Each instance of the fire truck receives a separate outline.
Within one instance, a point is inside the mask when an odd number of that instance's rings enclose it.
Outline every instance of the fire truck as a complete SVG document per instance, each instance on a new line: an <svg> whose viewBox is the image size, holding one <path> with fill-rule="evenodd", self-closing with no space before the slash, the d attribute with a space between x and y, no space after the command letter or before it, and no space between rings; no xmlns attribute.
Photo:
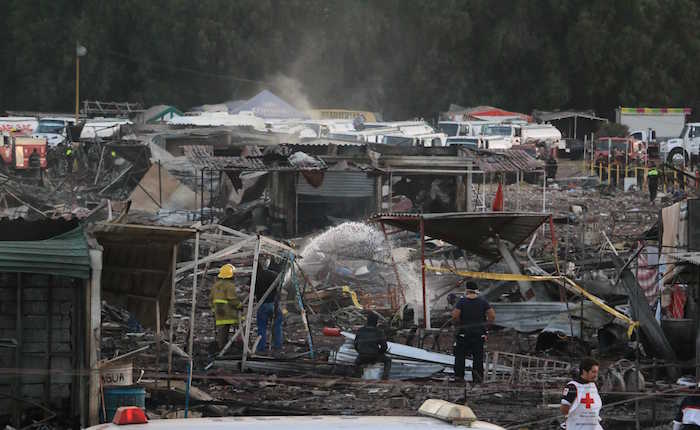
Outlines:
<svg viewBox="0 0 700 430"><path fill-rule="evenodd" d="M11 132L0 134L1 141L0 150L0 157L3 170L17 173L30 170L30 158L35 151L38 155L41 169L46 169L47 165L47 142L46 138L36 138L20 135Z"/></svg>

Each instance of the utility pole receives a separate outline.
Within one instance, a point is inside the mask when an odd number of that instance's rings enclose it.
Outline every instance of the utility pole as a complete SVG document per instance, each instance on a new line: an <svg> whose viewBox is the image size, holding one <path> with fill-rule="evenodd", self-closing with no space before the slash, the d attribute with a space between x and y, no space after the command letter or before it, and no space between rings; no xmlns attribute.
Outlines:
<svg viewBox="0 0 700 430"><path fill-rule="evenodd" d="M79 118L79 89L80 67L80 57L87 55L87 49L78 42L76 42L76 79L75 102L75 121L77 126Z"/></svg>

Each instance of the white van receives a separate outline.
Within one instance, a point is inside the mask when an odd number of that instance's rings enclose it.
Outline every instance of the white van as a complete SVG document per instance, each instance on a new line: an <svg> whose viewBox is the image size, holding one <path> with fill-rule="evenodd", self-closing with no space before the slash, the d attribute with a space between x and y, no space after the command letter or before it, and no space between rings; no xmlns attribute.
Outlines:
<svg viewBox="0 0 700 430"><path fill-rule="evenodd" d="M262 430L306 430L310 429L319 430L343 429L350 430L437 430L467 428L475 430L506 430L499 426L478 420L469 407L457 405L442 400L430 399L424 402L419 411L422 416L284 416L205 418L181 419L163 419L148 421L143 411L136 407L122 407L117 410L112 423L99 425L87 428L94 430L120 429L128 425L128 429L141 430L169 430L173 429L194 430L235 430L239 429Z"/></svg>

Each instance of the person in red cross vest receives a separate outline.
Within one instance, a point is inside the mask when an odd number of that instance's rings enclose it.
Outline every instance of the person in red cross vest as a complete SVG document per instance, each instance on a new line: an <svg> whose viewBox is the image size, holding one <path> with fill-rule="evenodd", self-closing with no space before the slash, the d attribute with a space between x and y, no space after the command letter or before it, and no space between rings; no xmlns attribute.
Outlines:
<svg viewBox="0 0 700 430"><path fill-rule="evenodd" d="M593 358L587 357L582 360L579 367L579 376L567 384L563 391L560 407L560 411L566 418L565 424L561 426L567 430L602 430L600 423L600 411L602 407L602 402L596 384L599 371L599 362Z"/></svg>

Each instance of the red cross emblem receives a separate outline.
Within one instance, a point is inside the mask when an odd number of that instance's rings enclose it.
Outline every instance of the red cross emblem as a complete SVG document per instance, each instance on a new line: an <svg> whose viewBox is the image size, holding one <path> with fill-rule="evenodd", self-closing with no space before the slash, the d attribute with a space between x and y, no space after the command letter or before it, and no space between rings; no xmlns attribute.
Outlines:
<svg viewBox="0 0 700 430"><path fill-rule="evenodd" d="M586 409L590 409L592 404L594 404L595 403L593 398L590 397L590 393L586 393L586 396L580 402L586 406Z"/></svg>

